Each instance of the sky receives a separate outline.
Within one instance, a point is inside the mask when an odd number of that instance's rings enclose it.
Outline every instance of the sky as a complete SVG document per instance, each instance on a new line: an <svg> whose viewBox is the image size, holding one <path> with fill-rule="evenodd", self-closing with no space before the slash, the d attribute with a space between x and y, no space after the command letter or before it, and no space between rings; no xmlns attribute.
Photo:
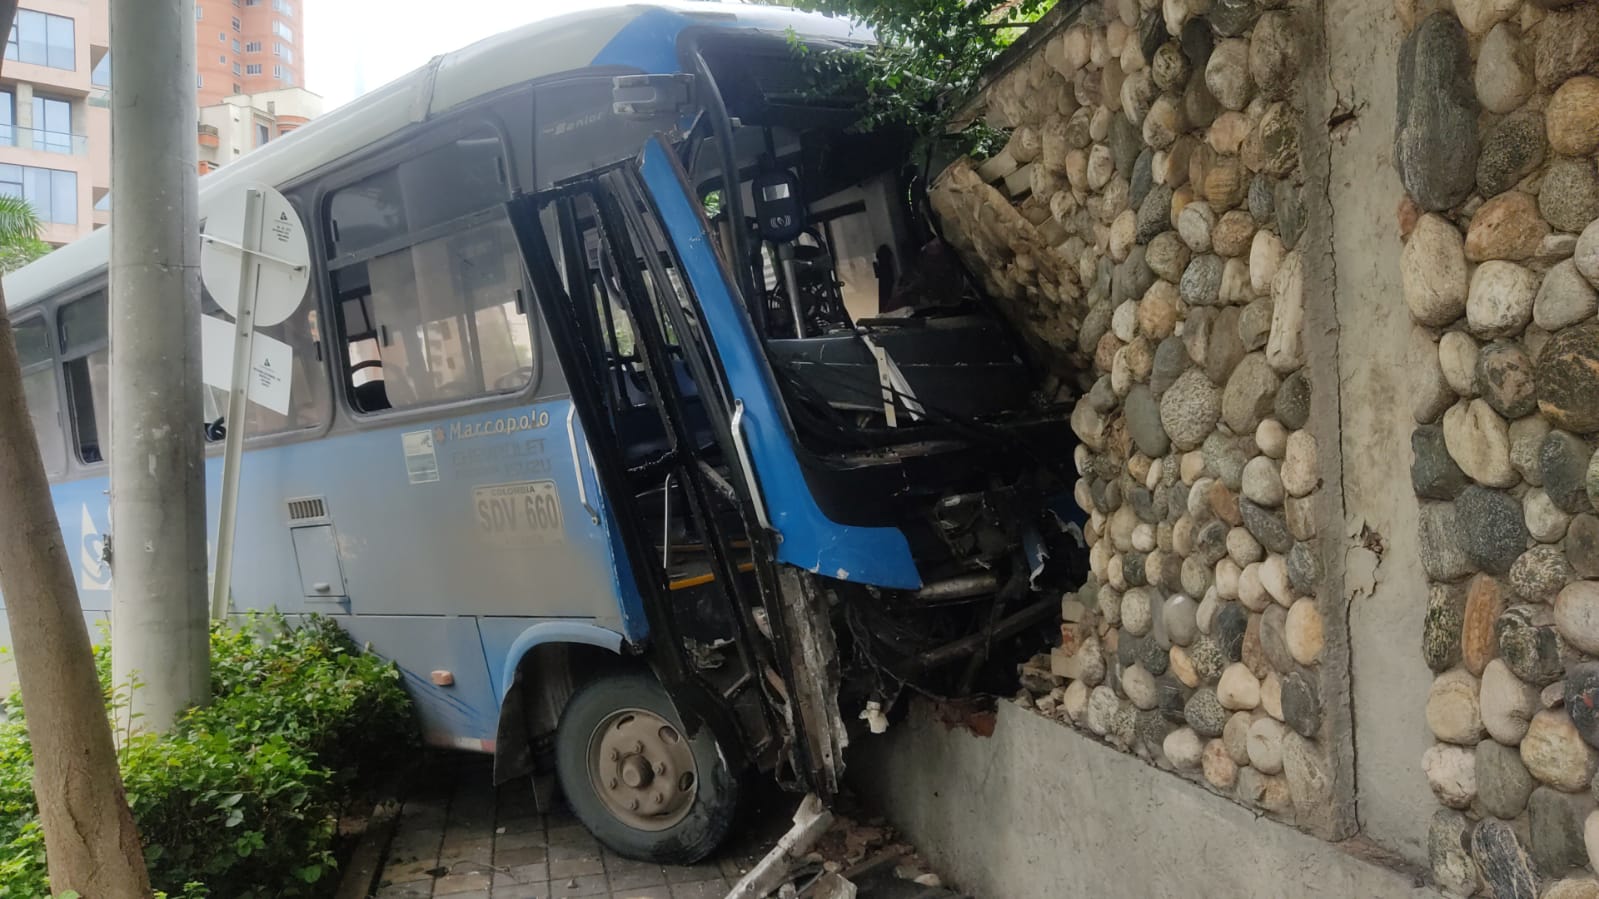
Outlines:
<svg viewBox="0 0 1599 899"><path fill-rule="evenodd" d="M599 0L448 0L425 4L419 0L303 0L305 22L306 88L325 97L325 108L331 109L423 65L433 56L452 51L489 35L548 16L603 5Z"/></svg>

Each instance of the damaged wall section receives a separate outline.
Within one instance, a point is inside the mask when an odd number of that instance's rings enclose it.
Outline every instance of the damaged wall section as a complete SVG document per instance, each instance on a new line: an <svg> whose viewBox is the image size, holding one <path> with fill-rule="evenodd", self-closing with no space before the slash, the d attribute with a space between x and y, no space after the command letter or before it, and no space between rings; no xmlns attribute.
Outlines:
<svg viewBox="0 0 1599 899"><path fill-rule="evenodd" d="M1324 149L1306 141L1301 69L1316 60L1314 16L1277 3L1151 4L1113 0L1089 6L985 92L983 113L990 124L1014 129L1004 152L982 163L956 162L936 183L931 198L952 243L1018 324L1054 350L1059 371L1085 373L1073 423L1078 438L1076 501L1089 515L1091 575L1063 604L1062 642L1048 661L1023 673L1036 709L1203 784L1213 791L1326 838L1344 838L1355 831L1347 646L1340 541L1335 341L1307 341L1307 321L1333 321L1331 277L1306 278L1328 266Z"/></svg>

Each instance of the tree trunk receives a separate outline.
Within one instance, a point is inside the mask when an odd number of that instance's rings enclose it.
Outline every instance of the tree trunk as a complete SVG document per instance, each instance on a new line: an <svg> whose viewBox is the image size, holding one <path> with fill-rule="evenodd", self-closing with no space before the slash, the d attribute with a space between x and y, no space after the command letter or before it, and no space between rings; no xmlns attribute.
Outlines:
<svg viewBox="0 0 1599 899"><path fill-rule="evenodd" d="M105 705L92 657L90 641L32 423L25 402L19 362L0 287L0 486L0 591L4 596L34 758L34 788L45 836L51 884L56 893L72 890L91 899L149 899L151 889L139 836L124 793ZM16 11L16 0L0 0L0 32L8 32Z"/></svg>

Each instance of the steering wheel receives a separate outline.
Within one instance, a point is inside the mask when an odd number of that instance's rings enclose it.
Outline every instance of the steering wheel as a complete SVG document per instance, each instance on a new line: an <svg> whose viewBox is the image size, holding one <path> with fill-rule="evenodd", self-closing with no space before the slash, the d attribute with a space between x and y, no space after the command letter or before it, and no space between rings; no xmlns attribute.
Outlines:
<svg viewBox="0 0 1599 899"><path fill-rule="evenodd" d="M524 386L530 382L534 371L533 366L522 366L498 378L494 383L494 390L499 391L513 390Z"/></svg>

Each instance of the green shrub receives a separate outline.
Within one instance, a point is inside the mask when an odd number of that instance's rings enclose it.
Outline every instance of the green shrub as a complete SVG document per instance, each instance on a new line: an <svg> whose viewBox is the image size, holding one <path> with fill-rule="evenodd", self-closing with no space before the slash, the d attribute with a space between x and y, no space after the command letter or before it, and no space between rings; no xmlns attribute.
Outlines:
<svg viewBox="0 0 1599 899"><path fill-rule="evenodd" d="M214 627L211 638L214 703L188 713L169 733L124 735L119 756L128 799L141 834L154 886L174 899L302 897L326 894L334 864L331 849L339 808L363 777L376 774L417 744L411 710L398 670L378 657L361 653L333 621L315 616L292 628L276 616L253 616L244 628ZM10 718L0 723L0 899L33 899L48 894L43 841L32 791L32 758L19 705L13 699ZM107 650L100 649L97 660L110 705L113 701Z"/></svg>

